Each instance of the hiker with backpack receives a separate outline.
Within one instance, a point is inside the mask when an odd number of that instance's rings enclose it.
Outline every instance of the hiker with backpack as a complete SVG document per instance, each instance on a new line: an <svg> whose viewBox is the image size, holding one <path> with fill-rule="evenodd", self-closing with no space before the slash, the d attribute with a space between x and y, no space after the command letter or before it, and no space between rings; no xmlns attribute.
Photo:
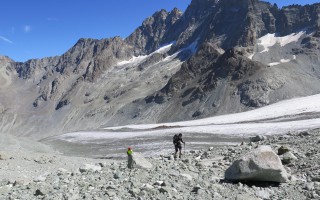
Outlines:
<svg viewBox="0 0 320 200"><path fill-rule="evenodd" d="M185 144L185 143L182 138L182 133L179 133L179 135L177 134L174 135L173 139L173 143L175 148L175 152L174 157L176 160L177 156L178 150L179 152L179 158L181 158L182 152L182 143Z"/></svg>

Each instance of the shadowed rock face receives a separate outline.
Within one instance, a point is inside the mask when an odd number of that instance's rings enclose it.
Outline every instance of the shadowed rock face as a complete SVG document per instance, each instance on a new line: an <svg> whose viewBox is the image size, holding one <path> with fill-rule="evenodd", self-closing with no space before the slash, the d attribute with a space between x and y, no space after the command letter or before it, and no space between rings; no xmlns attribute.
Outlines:
<svg viewBox="0 0 320 200"><path fill-rule="evenodd" d="M294 32L299 31L306 28L311 28L318 29L320 25L320 21L319 14L320 5L318 2L317 4L302 6L298 5L294 5L286 7L285 7L278 12L278 19L276 24L278 32L282 35L287 35Z"/></svg>
<svg viewBox="0 0 320 200"><path fill-rule="evenodd" d="M170 11L161 10L145 20L130 36L124 39L117 37L106 39L81 39L69 50L61 56L30 60L24 63L17 63L5 57L0 57L0 71L1 81L0 91L1 131L15 134L37 137L41 133L43 137L70 131L93 129L106 125L121 125L131 123L149 123L186 120L243 111L262 106L284 99L315 94L320 92L319 85L320 70L319 65L320 48L319 44L320 32L319 24L320 4L301 6L290 6L280 9L276 6L266 2L255 0L193 0L184 14L176 8ZM282 46L278 42L266 48L259 39L269 33L276 33L274 37L295 37L297 32L302 30L306 31L301 36Z"/></svg>

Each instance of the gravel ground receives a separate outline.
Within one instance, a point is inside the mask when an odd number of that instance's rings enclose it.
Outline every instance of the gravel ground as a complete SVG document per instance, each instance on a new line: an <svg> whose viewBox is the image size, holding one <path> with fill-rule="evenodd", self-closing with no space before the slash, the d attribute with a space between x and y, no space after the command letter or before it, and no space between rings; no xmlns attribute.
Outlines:
<svg viewBox="0 0 320 200"><path fill-rule="evenodd" d="M60 155L35 153L31 154L19 152L1 152L0 168L0 199L95 199L208 199L233 199L238 200L283 199L320 199L320 151L318 147L320 142L320 130L314 130L297 133L291 133L281 136L273 136L268 138L260 137L257 142L245 142L241 145L225 146L218 146L201 150L190 150L180 159L174 161L169 153L148 160L153 164L153 169L145 169L135 168L131 170L127 169L125 160L114 161L106 159L91 159L75 157L65 157ZM269 145L277 154L279 149L284 149L294 155L295 159L286 159L280 156L289 175L289 182L280 184L263 182L231 182L224 179L224 172L235 160L260 145Z"/></svg>

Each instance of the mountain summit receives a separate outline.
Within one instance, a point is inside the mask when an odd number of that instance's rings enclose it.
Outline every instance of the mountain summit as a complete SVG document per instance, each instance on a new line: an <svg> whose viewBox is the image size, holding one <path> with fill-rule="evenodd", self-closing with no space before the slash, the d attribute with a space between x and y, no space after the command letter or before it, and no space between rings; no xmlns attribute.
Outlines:
<svg viewBox="0 0 320 200"><path fill-rule="evenodd" d="M28 61L24 63L15 62L6 57L0 57L0 107L1 131L21 136L30 136L38 139L65 132L100 128L105 126L135 123L152 123L196 119L220 114L240 112L271 104L284 99L320 93L319 43L320 35L320 4L302 6L294 5L280 8L267 2L256 0L193 0L184 13L175 8L170 12L161 10L145 20L131 35L124 39L119 37L99 40L82 38L69 50L60 56Z"/></svg>

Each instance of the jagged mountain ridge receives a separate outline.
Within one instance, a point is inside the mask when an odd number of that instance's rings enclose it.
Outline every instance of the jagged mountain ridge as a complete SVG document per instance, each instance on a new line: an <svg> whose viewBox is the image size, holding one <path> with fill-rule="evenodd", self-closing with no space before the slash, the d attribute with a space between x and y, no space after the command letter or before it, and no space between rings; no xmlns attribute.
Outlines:
<svg viewBox="0 0 320 200"><path fill-rule="evenodd" d="M118 37L100 40L90 39L80 39L71 49L61 56L28 61L24 63L17 63L1 58L1 76L8 76L11 84L0 89L1 94L1 131L19 135L29 135L37 138L64 132L98 128L103 125L117 125L131 123L145 123L184 120L246 110L266 105L283 99L319 93L320 91L316 86L319 82L319 20L320 4L301 6L291 6L280 9L269 3L256 0L193 0L183 15L177 8L169 12L162 10L147 19L128 37L124 39ZM269 33L277 33L280 37L303 30L307 30L299 40L281 47L272 45L273 51L262 52L258 39ZM292 55L297 56L292 61L271 67L267 67L275 58L279 60ZM157 51L161 46L171 44ZM13 103L12 99L20 100Z"/></svg>
<svg viewBox="0 0 320 200"><path fill-rule="evenodd" d="M319 67L315 64L319 62L318 34L319 26L318 20L319 4L303 6L290 6L279 10L276 5L258 1L231 1L221 1L214 5L208 17L198 21L192 33L187 29L191 39L198 41L198 52L189 60L182 65L181 69L172 77L164 88L133 106L124 109L134 112L135 108L147 103L150 110L165 110L158 116L161 121L170 121L190 119L201 117L207 117L213 114L222 114L243 111L251 108L263 106L283 99L314 94L320 92L316 87L319 83ZM257 53L253 56L254 51L262 51L257 43L260 37L268 33L277 33L278 37L284 36L288 33L294 33L301 30L304 22L306 33L296 41L281 48L274 47L274 52ZM296 54L300 58L289 64L284 64L270 68L269 63L273 63L273 59L281 60L280 55L287 57ZM299 17L298 23L292 20L292 16ZM184 15L194 8L189 7ZM178 40L177 45L184 44ZM127 112L121 120L126 119ZM145 114L142 118L149 118ZM230 12L236 14L230 16ZM306 61L311 58L312 62ZM109 125L117 122L113 121Z"/></svg>

